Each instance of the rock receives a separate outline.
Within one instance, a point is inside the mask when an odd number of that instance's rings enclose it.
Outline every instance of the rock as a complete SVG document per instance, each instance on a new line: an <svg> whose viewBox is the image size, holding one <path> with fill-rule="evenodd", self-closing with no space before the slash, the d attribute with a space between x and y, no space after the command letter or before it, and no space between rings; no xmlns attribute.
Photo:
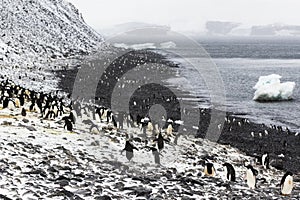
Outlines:
<svg viewBox="0 0 300 200"><path fill-rule="evenodd" d="M124 189L125 184L121 182L118 182L113 186L120 191L123 191Z"/></svg>
<svg viewBox="0 0 300 200"><path fill-rule="evenodd" d="M92 143L89 145L94 146L99 146L100 144L100 143L97 139L97 141L90 142Z"/></svg>
<svg viewBox="0 0 300 200"><path fill-rule="evenodd" d="M41 175L43 177L47 177L47 174L44 170L40 169L36 169L38 170L34 170L27 172L23 172L23 174L34 175Z"/></svg>
<svg viewBox="0 0 300 200"><path fill-rule="evenodd" d="M25 118L21 120L23 121L21 122L28 123L29 121L29 120Z"/></svg>
<svg viewBox="0 0 300 200"><path fill-rule="evenodd" d="M89 189L82 189L78 190L74 193L86 196L91 196L92 195L92 191Z"/></svg>
<svg viewBox="0 0 300 200"><path fill-rule="evenodd" d="M35 139L36 139L36 137L32 135L31 135L29 136L28 137L28 138Z"/></svg>
<svg viewBox="0 0 300 200"><path fill-rule="evenodd" d="M0 199L5 200L13 200L9 198L4 195L0 194Z"/></svg>
<svg viewBox="0 0 300 200"><path fill-rule="evenodd" d="M3 121L1 125L7 126L11 126L12 124L12 122Z"/></svg>
<svg viewBox="0 0 300 200"><path fill-rule="evenodd" d="M110 199L112 198L107 195L103 195L105 196L101 196L95 197L95 200L112 200Z"/></svg>
<svg viewBox="0 0 300 200"><path fill-rule="evenodd" d="M60 180L55 183L56 184L60 185L60 187L63 187L69 185L69 181L65 179L64 180Z"/></svg>
<svg viewBox="0 0 300 200"><path fill-rule="evenodd" d="M30 131L37 131L34 127L30 126L26 126L26 128Z"/></svg>

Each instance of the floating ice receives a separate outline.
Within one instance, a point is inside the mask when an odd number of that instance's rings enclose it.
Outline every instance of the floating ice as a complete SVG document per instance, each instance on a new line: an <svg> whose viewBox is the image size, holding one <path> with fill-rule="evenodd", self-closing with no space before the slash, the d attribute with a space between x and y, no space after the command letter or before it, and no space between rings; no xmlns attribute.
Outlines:
<svg viewBox="0 0 300 200"><path fill-rule="evenodd" d="M288 82L282 83L280 82L281 76L276 74L270 74L272 75L265 76L261 76L255 86L254 85L255 92L253 100L260 101L273 101L288 100L292 99L293 89L294 91L295 86L295 82Z"/></svg>

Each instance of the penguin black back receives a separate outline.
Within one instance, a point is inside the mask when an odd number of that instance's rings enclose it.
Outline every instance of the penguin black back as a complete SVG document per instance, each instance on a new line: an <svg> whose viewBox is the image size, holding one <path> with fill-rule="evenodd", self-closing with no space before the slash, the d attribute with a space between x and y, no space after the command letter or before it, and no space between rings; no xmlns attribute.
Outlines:
<svg viewBox="0 0 300 200"><path fill-rule="evenodd" d="M289 171L285 173L281 180L280 185L282 186L284 183L287 176L293 176L293 173Z"/></svg>
<svg viewBox="0 0 300 200"><path fill-rule="evenodd" d="M160 152L164 147L164 141L169 141L165 139L164 139L161 133L161 131L156 139L153 140L156 141L157 141L157 145Z"/></svg>
<svg viewBox="0 0 300 200"><path fill-rule="evenodd" d="M212 163L206 163L205 165L204 172L206 175L211 176L215 176L215 169Z"/></svg>
<svg viewBox="0 0 300 200"><path fill-rule="evenodd" d="M26 110L23 108L22 107L21 115L25 117L26 115Z"/></svg>
<svg viewBox="0 0 300 200"><path fill-rule="evenodd" d="M233 166L229 163L224 163L223 166L225 166L227 170L227 174L226 176L228 180L235 182L236 180L235 170Z"/></svg>
<svg viewBox="0 0 300 200"><path fill-rule="evenodd" d="M293 181L293 174L289 171L285 173L281 180L280 185L280 190L281 194L287 196L291 194L294 186Z"/></svg>
<svg viewBox="0 0 300 200"><path fill-rule="evenodd" d="M73 129L73 125L69 118L70 117L64 117L62 118L65 122L64 128L68 127L67 128L68 131L72 131Z"/></svg>

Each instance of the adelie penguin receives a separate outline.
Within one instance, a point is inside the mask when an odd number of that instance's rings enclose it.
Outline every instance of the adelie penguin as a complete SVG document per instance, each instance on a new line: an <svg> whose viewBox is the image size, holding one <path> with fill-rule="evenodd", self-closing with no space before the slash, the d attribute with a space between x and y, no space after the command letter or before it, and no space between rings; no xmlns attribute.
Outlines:
<svg viewBox="0 0 300 200"><path fill-rule="evenodd" d="M168 122L168 125L166 130L166 134L169 136L171 136L173 132L173 130L174 130L172 125L173 121L173 120L170 119L166 122Z"/></svg>
<svg viewBox="0 0 300 200"><path fill-rule="evenodd" d="M236 180L236 176L234 167L229 163L224 163L223 166L226 167L226 176L227 180L235 182Z"/></svg>
<svg viewBox="0 0 300 200"><path fill-rule="evenodd" d="M270 169L269 162L270 162L269 153L264 153L266 154L262 155L262 164L265 169Z"/></svg>
<svg viewBox="0 0 300 200"><path fill-rule="evenodd" d="M67 129L68 131L72 131L73 129L73 125L70 119L68 118L70 117L64 117L61 119L65 121L64 130L67 126Z"/></svg>
<svg viewBox="0 0 300 200"><path fill-rule="evenodd" d="M205 175L214 177L216 174L216 172L213 164L211 163L206 163L204 169L204 173Z"/></svg>
<svg viewBox="0 0 300 200"><path fill-rule="evenodd" d="M153 140L156 141L157 141L157 145L160 152L164 147L164 141L169 141L165 139L164 139L161 133L161 132L157 135L159 136L155 139Z"/></svg>
<svg viewBox="0 0 300 200"><path fill-rule="evenodd" d="M133 157L133 152L134 148L135 150L139 150L128 141L126 141L125 147L121 152L122 155L123 151L126 151L126 158L130 161Z"/></svg>
<svg viewBox="0 0 300 200"><path fill-rule="evenodd" d="M286 172L282 178L280 184L280 188L281 194L287 196L291 194L293 187L293 174L290 172Z"/></svg>
<svg viewBox="0 0 300 200"><path fill-rule="evenodd" d="M252 167L254 166L248 165L246 167L247 169L246 174L246 178L245 176L247 184L250 189L255 189L256 185L256 176L258 175L258 171L257 170Z"/></svg>
<svg viewBox="0 0 300 200"><path fill-rule="evenodd" d="M270 169L269 162L270 162L269 153L265 152L267 153L265 153L261 156L256 156L256 162L260 164L266 169Z"/></svg>

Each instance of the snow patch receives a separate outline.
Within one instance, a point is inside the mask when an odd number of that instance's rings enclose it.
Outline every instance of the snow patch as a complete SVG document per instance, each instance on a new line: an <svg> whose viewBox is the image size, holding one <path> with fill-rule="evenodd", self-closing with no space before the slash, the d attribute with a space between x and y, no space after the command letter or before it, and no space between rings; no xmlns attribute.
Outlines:
<svg viewBox="0 0 300 200"><path fill-rule="evenodd" d="M260 101L273 101L288 100L292 99L293 89L294 91L295 86L295 82L287 82L281 83L280 78L281 80L281 76L276 74L270 74L272 75L265 76L261 76L258 81L254 87L255 91L253 100Z"/></svg>

